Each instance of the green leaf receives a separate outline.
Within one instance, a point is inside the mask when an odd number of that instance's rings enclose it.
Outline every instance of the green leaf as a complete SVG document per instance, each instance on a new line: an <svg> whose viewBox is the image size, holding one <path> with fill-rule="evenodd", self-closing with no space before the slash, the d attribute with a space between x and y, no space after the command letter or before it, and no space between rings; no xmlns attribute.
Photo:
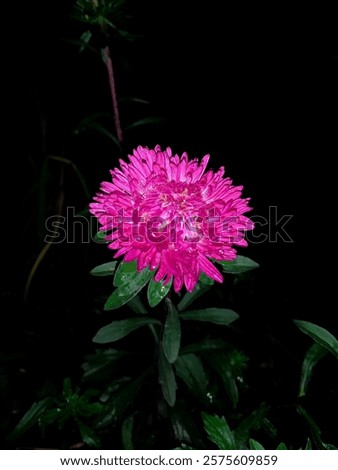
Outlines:
<svg viewBox="0 0 338 470"><path fill-rule="evenodd" d="M120 287L126 285L124 284L128 284L136 278L138 274L136 261L126 263L128 262L121 261L115 273L113 284L116 287Z"/></svg>
<svg viewBox="0 0 338 470"><path fill-rule="evenodd" d="M214 308L209 308L202 310L192 310L184 313L180 313L180 317L185 320L206 321L214 323L218 325L228 325L239 318L238 314L232 310L228 309Z"/></svg>
<svg viewBox="0 0 338 470"><path fill-rule="evenodd" d="M324 443L321 439L321 430L312 417L304 408L298 405L296 408L298 413L303 417L304 417L308 424L310 428L312 434L313 440L316 445L318 449L323 450L323 449L330 450L337 450L337 448L331 444Z"/></svg>
<svg viewBox="0 0 338 470"><path fill-rule="evenodd" d="M90 115L83 119L73 131L74 134L78 134L85 131L85 130L90 129L95 130L109 139L115 143L120 150L120 144L117 138L103 125L98 120L102 118L109 117L109 114L105 113L95 113Z"/></svg>
<svg viewBox="0 0 338 470"><path fill-rule="evenodd" d="M215 350L226 350L230 347L227 343L222 340L218 339L212 339L206 338L206 339L200 342L194 343L191 344L186 346L180 350L180 355L195 353L201 353L206 351Z"/></svg>
<svg viewBox="0 0 338 470"><path fill-rule="evenodd" d="M128 407L132 405L138 392L143 384L145 380L149 375L150 370L147 370L138 377L128 383L125 387L121 388L111 397L109 401L105 406L96 424L98 428L103 428L109 426L114 422L119 419Z"/></svg>
<svg viewBox="0 0 338 470"><path fill-rule="evenodd" d="M97 122L99 118L100 119L103 118L108 118L110 117L109 113L94 113L87 116L83 119L81 121L76 128L75 128L73 132L74 134L78 134L84 131L89 127L90 127L93 122Z"/></svg>
<svg viewBox="0 0 338 470"><path fill-rule="evenodd" d="M150 103L150 101L145 100L141 98L127 96L123 96L118 99L118 102L121 103L126 101L129 102L133 102L141 104L149 105Z"/></svg>
<svg viewBox="0 0 338 470"><path fill-rule="evenodd" d="M199 283L200 281L203 285L204 284L212 286L214 284L214 280L206 275L205 273L201 272L199 279Z"/></svg>
<svg viewBox="0 0 338 470"><path fill-rule="evenodd" d="M161 385L163 396L167 402L172 408L175 404L176 398L176 391L177 387L174 373L171 365L168 361L164 354L163 349L160 344L159 355L159 360L158 364L159 370L159 381Z"/></svg>
<svg viewBox="0 0 338 470"><path fill-rule="evenodd" d="M208 435L209 439L213 442L222 450L235 450L236 446L234 437L233 433L230 429L224 417L213 416L206 413L202 413L202 418L204 423L204 427Z"/></svg>
<svg viewBox="0 0 338 470"><path fill-rule="evenodd" d="M82 378L82 382L98 382L105 381L107 377L111 376L121 360L125 358L128 354L127 352L110 348L109 349L99 350L94 354L89 355L85 356L86 362L82 364L82 368L84 372Z"/></svg>
<svg viewBox="0 0 338 470"><path fill-rule="evenodd" d="M96 267L90 271L90 275L91 274L95 276L109 276L114 274L117 261L113 261L111 262L105 263Z"/></svg>
<svg viewBox="0 0 338 470"><path fill-rule="evenodd" d="M259 264L247 257L239 255L235 260L231 261L215 261L222 266L222 269L224 273L234 274L238 274L246 272L255 269L259 267Z"/></svg>
<svg viewBox="0 0 338 470"><path fill-rule="evenodd" d="M248 417L244 418L241 422L237 427L235 431L235 435L236 439L237 449L246 449L246 443L249 438L249 433L251 429L258 430L260 429L267 414L269 410L269 406L264 403L262 403L258 409L253 411Z"/></svg>
<svg viewBox="0 0 338 470"><path fill-rule="evenodd" d="M211 352L206 355L207 360L210 365L217 373L221 379L223 383L225 390L229 397L233 407L235 408L238 403L238 390L236 382L236 377L233 372L232 367L230 360L230 355L223 352Z"/></svg>
<svg viewBox="0 0 338 470"><path fill-rule="evenodd" d="M276 428L268 418L264 418L262 421L262 429L268 434L271 439L276 439L278 435L278 431Z"/></svg>
<svg viewBox="0 0 338 470"><path fill-rule="evenodd" d="M88 128L96 130L98 132L109 139L120 149L120 144L118 140L115 136L114 134L113 134L107 129L102 125L96 122L92 122L89 126L88 124Z"/></svg>
<svg viewBox="0 0 338 470"><path fill-rule="evenodd" d="M301 375L299 393L299 397L304 396L307 390L307 386L311 378L313 369L319 360L325 356L328 352L326 348L315 342L308 350L303 361Z"/></svg>
<svg viewBox="0 0 338 470"><path fill-rule="evenodd" d="M209 285L202 285L198 283L192 292L187 292L179 303L177 307L178 311L182 311L186 309L187 307L201 296L211 288L211 286Z"/></svg>
<svg viewBox="0 0 338 470"><path fill-rule="evenodd" d="M181 443L180 447L176 447L172 450L195 450L195 449L183 443Z"/></svg>
<svg viewBox="0 0 338 470"><path fill-rule="evenodd" d="M323 443L321 439L321 432L318 426L315 422L313 418L307 412L304 408L299 405L296 406L297 411L307 422L310 428L312 434L313 440L315 443L318 449L322 450L325 449L325 445Z"/></svg>
<svg viewBox="0 0 338 470"><path fill-rule="evenodd" d="M163 336L163 350L165 355L167 359L171 364L174 363L178 356L180 347L181 335L181 331L180 320L176 309L170 299L166 298L166 304L168 311L166 320L164 325Z"/></svg>
<svg viewBox="0 0 338 470"><path fill-rule="evenodd" d="M150 318L138 317L134 317L136 318L126 319L127 320L114 321L100 329L93 338L93 342L103 344L113 342L125 337L132 332L143 326L153 324L161 324L158 320Z"/></svg>
<svg viewBox="0 0 338 470"><path fill-rule="evenodd" d="M80 40L83 44L80 48L79 53L83 52L89 43L92 36L92 34L90 30L87 30L81 35Z"/></svg>
<svg viewBox="0 0 338 470"><path fill-rule="evenodd" d="M145 315L143 314L148 314L147 310L142 301L139 295L137 295L131 299L127 304L135 313Z"/></svg>
<svg viewBox="0 0 338 470"><path fill-rule="evenodd" d="M99 415L101 411L103 408L103 406L101 402L97 402L89 403L87 401L89 397L83 396L78 400L77 405L78 416L79 415L88 418L88 417L95 416Z"/></svg>
<svg viewBox="0 0 338 470"><path fill-rule="evenodd" d="M294 320L294 322L299 329L304 333L310 336L315 342L319 344L325 348L338 358L338 340L329 332L325 329L319 326L309 322L305 321L298 320Z"/></svg>
<svg viewBox="0 0 338 470"><path fill-rule="evenodd" d="M99 438L92 428L91 428L82 422L78 422L79 428L81 435L82 439L88 446L92 448L96 448L96 449L101 447L101 442Z"/></svg>
<svg viewBox="0 0 338 470"><path fill-rule="evenodd" d="M166 120L162 117L146 117L148 118L141 119L131 124L126 127L126 130L128 130L145 125L151 124L155 124L164 122Z"/></svg>
<svg viewBox="0 0 338 470"><path fill-rule="evenodd" d="M144 268L141 272L136 274L130 281L128 284L122 285L115 290L107 300L104 306L104 310L111 310L116 309L128 302L139 293L139 292L147 283L150 279L153 274L148 268Z"/></svg>
<svg viewBox="0 0 338 470"><path fill-rule="evenodd" d="M304 450L313 450L313 448L311 440L308 438L307 439L306 446Z"/></svg>
<svg viewBox="0 0 338 470"><path fill-rule="evenodd" d="M156 282L153 277L149 283L148 287L147 296L150 307L154 307L161 302L161 301L168 293L172 284L172 279L168 284L164 285L163 285L162 281Z"/></svg>
<svg viewBox="0 0 338 470"><path fill-rule="evenodd" d="M178 401L174 407L168 409L168 414L170 418L174 432L175 437L177 441L181 443L181 446L187 450L191 449L191 447L186 446L182 443L186 442L190 444L194 443L193 444L199 448L205 448L205 444L202 439L199 432L199 428L193 417L187 408L185 401Z"/></svg>
<svg viewBox="0 0 338 470"><path fill-rule="evenodd" d="M59 408L54 408L47 411L43 414L40 419L42 432L43 433L47 426L48 426L59 420L62 419L63 410Z"/></svg>
<svg viewBox="0 0 338 470"><path fill-rule="evenodd" d="M94 241L97 243L106 244L109 242L104 238L107 236L107 232L101 231L100 231L94 236Z"/></svg>
<svg viewBox="0 0 338 470"><path fill-rule="evenodd" d="M325 449L328 450L338 450L338 448L335 446L331 444L324 444Z"/></svg>
<svg viewBox="0 0 338 470"><path fill-rule="evenodd" d="M64 379L63 384L63 396L65 397L66 401L69 401L73 396L74 395L71 384L71 379L68 377Z"/></svg>
<svg viewBox="0 0 338 470"><path fill-rule="evenodd" d="M122 424L121 435L122 442L123 444L123 448L126 450L134 450L133 443L133 435L132 437L133 431L134 420L133 416L130 416L124 420Z"/></svg>
<svg viewBox="0 0 338 470"><path fill-rule="evenodd" d="M80 53L82 52L82 48L90 51L96 53L94 54L98 54L98 53L97 49L88 43L86 43L80 39L64 39L65 42L72 45L78 46L80 47L79 52Z"/></svg>
<svg viewBox="0 0 338 470"><path fill-rule="evenodd" d="M277 450L288 450L286 444L282 442L283 443L280 443L276 449Z"/></svg>
<svg viewBox="0 0 338 470"><path fill-rule="evenodd" d="M208 381L201 360L194 354L186 354L186 355L178 357L175 363L175 369L177 376L181 378L189 388L191 392L204 402L208 401L207 400L207 383Z"/></svg>
<svg viewBox="0 0 338 470"><path fill-rule="evenodd" d="M250 438L249 440L249 444L250 450L265 450L264 448L259 442L255 440Z"/></svg>
<svg viewBox="0 0 338 470"><path fill-rule="evenodd" d="M38 402L35 402L21 419L9 436L7 440L12 441L18 438L24 434L36 424L37 424L39 420L43 415L49 407L52 401L51 397L48 397Z"/></svg>

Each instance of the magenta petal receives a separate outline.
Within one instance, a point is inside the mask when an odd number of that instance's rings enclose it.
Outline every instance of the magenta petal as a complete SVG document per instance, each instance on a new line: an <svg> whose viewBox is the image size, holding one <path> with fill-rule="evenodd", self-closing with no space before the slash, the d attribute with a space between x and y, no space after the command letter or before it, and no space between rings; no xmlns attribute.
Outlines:
<svg viewBox="0 0 338 470"><path fill-rule="evenodd" d="M203 271L206 275L215 280L221 283L223 282L223 277L222 275L216 268L204 255L200 255L198 259L201 271Z"/></svg>
<svg viewBox="0 0 338 470"><path fill-rule="evenodd" d="M161 258L161 254L159 252L155 252L152 257L150 264L150 268L151 270L155 270L157 268Z"/></svg>
<svg viewBox="0 0 338 470"><path fill-rule="evenodd" d="M181 289L183 285L183 276L181 273L174 276L174 282L173 284L175 292L179 292Z"/></svg>
<svg viewBox="0 0 338 470"><path fill-rule="evenodd" d="M114 258L118 258L120 256L124 254L128 251L129 251L130 248L128 247L124 247L120 249L115 253Z"/></svg>
<svg viewBox="0 0 338 470"><path fill-rule="evenodd" d="M235 246L245 247L248 243L245 239L245 232L254 228L254 224L244 214L250 210L248 198L242 198L242 186L233 186L230 178L224 176L224 168L206 171L210 155L205 155L200 163L197 158L190 160L185 152L181 156L172 153L169 147L163 152L158 144L154 149L140 146L129 156L129 161L119 160L120 168L111 169L111 181L103 182L100 189L89 206L91 212L99 221L101 231L113 231L107 238L109 248L116 251L114 258L124 255L125 262L136 260L139 271L148 266L155 272L155 281L163 280L165 284L172 279L174 288L177 293L185 285L187 291L192 291L198 281L200 272L221 283L224 278L209 259L232 261L236 256Z"/></svg>
<svg viewBox="0 0 338 470"><path fill-rule="evenodd" d="M142 250L136 249L131 249L125 254L124 259L124 261L127 262L134 261L139 255L141 251Z"/></svg>
<svg viewBox="0 0 338 470"><path fill-rule="evenodd" d="M168 270L167 265L164 259L162 258L160 266L158 270L155 275L154 280L157 282L163 279L163 277L167 274Z"/></svg>
<svg viewBox="0 0 338 470"><path fill-rule="evenodd" d="M109 248L112 249L117 249L119 248L121 243L120 240L116 239L118 240L116 240L108 245Z"/></svg>
<svg viewBox="0 0 338 470"><path fill-rule="evenodd" d="M198 276L197 278L193 278L185 275L184 277L184 281L186 288L188 292L192 292L194 289L198 281Z"/></svg>

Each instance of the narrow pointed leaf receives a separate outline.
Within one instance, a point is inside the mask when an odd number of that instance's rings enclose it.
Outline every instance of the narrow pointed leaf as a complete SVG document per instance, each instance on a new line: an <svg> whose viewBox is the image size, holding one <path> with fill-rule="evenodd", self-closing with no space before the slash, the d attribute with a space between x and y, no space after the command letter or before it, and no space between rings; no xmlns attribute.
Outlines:
<svg viewBox="0 0 338 470"><path fill-rule="evenodd" d="M229 355L225 353L221 352L211 352L206 355L206 358L209 364L216 372L219 376L223 383L225 390L228 395L233 407L236 407L238 403L238 390L236 382L236 377L232 368Z"/></svg>
<svg viewBox="0 0 338 470"><path fill-rule="evenodd" d="M308 437L307 440L305 450L313 450L312 443L310 439Z"/></svg>
<svg viewBox="0 0 338 470"><path fill-rule="evenodd" d="M247 257L239 255L235 260L231 261L217 261L217 263L221 265L224 273L235 274L240 274L255 269L259 267L259 264Z"/></svg>
<svg viewBox="0 0 338 470"><path fill-rule="evenodd" d="M89 30L87 30L81 35L80 40L83 44L80 48L79 53L83 52L88 45L91 39L92 35L91 31Z"/></svg>
<svg viewBox="0 0 338 470"><path fill-rule="evenodd" d="M319 344L315 342L308 350L305 356L302 366L300 384L299 393L299 397L304 396L307 390L307 386L311 378L314 367L320 359L324 357L328 352L328 350Z"/></svg>
<svg viewBox="0 0 338 470"><path fill-rule="evenodd" d="M255 440L250 438L249 440L249 444L250 450L265 450L263 446L258 442Z"/></svg>
<svg viewBox="0 0 338 470"><path fill-rule="evenodd" d="M268 418L264 418L262 421L262 429L269 435L270 439L276 439L278 435L278 431L277 429Z"/></svg>
<svg viewBox="0 0 338 470"><path fill-rule="evenodd" d="M121 103L126 101L129 102L134 102L136 103L149 105L150 103L150 101L145 100L141 98L126 96L124 96L120 98L119 97L118 102Z"/></svg>
<svg viewBox="0 0 338 470"><path fill-rule="evenodd" d="M170 418L176 440L181 443L182 448L187 450L192 449L183 443L193 444L199 448L205 448L205 445L199 432L199 427L196 422L194 418L188 409L184 401L178 401L173 408L168 408L168 414Z"/></svg>
<svg viewBox="0 0 338 470"><path fill-rule="evenodd" d="M94 241L97 243L103 244L107 244L109 242L105 239L106 237L108 232L100 231L94 236Z"/></svg>
<svg viewBox="0 0 338 470"><path fill-rule="evenodd" d="M205 273L201 272L199 280L202 284L204 284L212 286L214 284L214 280L206 275Z"/></svg>
<svg viewBox="0 0 338 470"><path fill-rule="evenodd" d="M277 450L288 450L286 444L282 442L283 443L280 443L276 449Z"/></svg>
<svg viewBox="0 0 338 470"><path fill-rule="evenodd" d="M103 428L108 426L117 421L131 404L133 403L137 394L145 381L146 378L148 378L150 370L147 370L138 377L130 382L125 386L117 391L112 397L103 409L101 414L96 424L97 428Z"/></svg>
<svg viewBox="0 0 338 470"><path fill-rule="evenodd" d="M150 279L153 273L148 269L146 268L132 278L129 283L121 286L116 289L107 300L104 306L104 310L111 310L116 309L128 302L138 294L141 289L145 286Z"/></svg>
<svg viewBox="0 0 338 470"><path fill-rule="evenodd" d="M239 318L238 314L232 310L228 309L214 308L209 308L202 310L193 310L185 312L180 314L180 317L185 320L206 321L214 323L220 325L228 325Z"/></svg>
<svg viewBox="0 0 338 470"><path fill-rule="evenodd" d="M67 402L70 401L74 393L72 389L71 379L68 377L66 377L63 382L63 395Z"/></svg>
<svg viewBox="0 0 338 470"><path fill-rule="evenodd" d="M130 353L115 349L109 348L102 350L103 349L98 350L93 354L88 355L85 357L86 361L80 367L84 370L81 381L86 382L93 382L96 384L106 380L106 378L112 375L121 362Z"/></svg>
<svg viewBox="0 0 338 470"><path fill-rule="evenodd" d="M294 320L294 322L299 329L304 333L310 336L315 342L319 344L325 348L338 358L338 340L329 332L325 329L319 326L309 322L305 321L298 320Z"/></svg>
<svg viewBox="0 0 338 470"><path fill-rule="evenodd" d="M158 364L159 368L159 381L161 385L163 396L169 405L170 406L174 406L176 401L176 391L177 387L175 377L172 366L168 361L164 354L162 346L159 350L159 360Z"/></svg>
<svg viewBox="0 0 338 470"><path fill-rule="evenodd" d="M178 356L180 347L181 335L181 331L180 320L176 309L170 300L171 299L166 298L166 304L168 311L167 316L164 327L163 334L163 350L166 357L170 364L174 363Z"/></svg>
<svg viewBox="0 0 338 470"><path fill-rule="evenodd" d="M125 450L132 450L134 449L133 442L133 435L132 437L133 431L134 420L133 416L130 416L124 420L122 424L121 435L123 446Z"/></svg>
<svg viewBox="0 0 338 470"><path fill-rule="evenodd" d="M84 131L89 127L90 127L93 122L98 122L99 119L105 118L109 118L109 113L93 113L93 114L86 116L78 125L74 130L73 133L75 134L79 134L79 133Z"/></svg>
<svg viewBox="0 0 338 470"><path fill-rule="evenodd" d="M213 442L222 450L232 450L236 449L235 441L233 433L230 429L225 419L217 416L213 416L202 412L202 418L204 423L204 427L208 435L209 439Z"/></svg>
<svg viewBox="0 0 338 470"><path fill-rule="evenodd" d="M237 449L245 449L246 444L249 437L250 430L252 429L257 430L261 428L264 420L270 408L263 402L258 409L253 411L250 415L243 419L237 427L235 431L235 435L236 439Z"/></svg>
<svg viewBox="0 0 338 470"><path fill-rule="evenodd" d="M155 124L164 122L166 120L162 117L150 117L142 119L141 119L131 124L126 127L126 130L128 130L145 125L151 124Z"/></svg>
<svg viewBox="0 0 338 470"><path fill-rule="evenodd" d="M180 349L180 355L186 354L197 353L201 353L211 351L224 350L222 351L229 349L229 344L228 344L222 340L218 339L207 339L207 338L201 342L193 343L184 347Z"/></svg>
<svg viewBox="0 0 338 470"><path fill-rule="evenodd" d="M137 317L129 319L126 320L114 321L110 324L105 326L99 330L93 338L93 342L103 344L113 342L123 338L128 335L132 332L143 326L153 324L161 324L158 320L142 317Z"/></svg>
<svg viewBox="0 0 338 470"><path fill-rule="evenodd" d="M322 441L321 436L321 431L319 427L311 415L302 407L298 405L296 408L299 414L303 417L304 417L308 424L312 434L313 440L319 450L336 450L338 448L331 444L325 443Z"/></svg>
<svg viewBox="0 0 338 470"><path fill-rule="evenodd" d="M95 449L100 448L101 444L101 442L99 438L92 428L88 426L82 422L79 422L79 428L81 435L83 441L90 447Z"/></svg>
<svg viewBox="0 0 338 470"><path fill-rule="evenodd" d="M51 404L52 400L48 397L38 402L35 402L28 411L24 415L11 433L8 438L9 441L16 439L25 433L35 425L43 415Z"/></svg>
<svg viewBox="0 0 338 470"><path fill-rule="evenodd" d="M297 411L307 422L311 431L314 443L316 444L317 448L321 450L325 449L325 447L321 439L321 431L320 429L314 420L304 408L299 405L297 406L296 407Z"/></svg>
<svg viewBox="0 0 338 470"><path fill-rule="evenodd" d="M92 122L88 127L88 128L96 130L98 132L109 139L120 149L120 144L117 138L107 129L102 125L98 123L94 122Z"/></svg>
<svg viewBox="0 0 338 470"><path fill-rule="evenodd" d="M149 283L148 287L147 296L150 307L154 307L161 302L161 301L168 293L170 289L172 284L172 279L168 284L164 285L163 285L162 281L156 282L153 277Z"/></svg>
<svg viewBox="0 0 338 470"><path fill-rule="evenodd" d="M137 270L137 266L135 261L127 263L123 261L121 261L117 269L116 270L113 283L115 287L119 287L130 283L139 274Z"/></svg>
<svg viewBox="0 0 338 470"><path fill-rule="evenodd" d="M95 276L109 276L114 274L117 262L118 261L114 261L106 263L105 263L101 265L97 266L90 271L90 275L91 274Z"/></svg>
<svg viewBox="0 0 338 470"><path fill-rule="evenodd" d="M188 387L192 393L198 397L203 402L205 402L207 398L207 383L208 381L201 360L194 354L186 354L186 355L178 357L175 363L175 367L176 375L182 379Z"/></svg>

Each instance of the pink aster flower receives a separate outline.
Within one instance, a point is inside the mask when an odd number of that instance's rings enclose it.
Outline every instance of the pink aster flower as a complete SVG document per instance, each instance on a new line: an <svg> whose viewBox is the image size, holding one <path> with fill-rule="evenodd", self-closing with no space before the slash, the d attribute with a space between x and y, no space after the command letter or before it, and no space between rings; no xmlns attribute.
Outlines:
<svg viewBox="0 0 338 470"><path fill-rule="evenodd" d="M211 170L205 172L209 159L209 155L204 156L200 164L197 158L189 161L186 152L181 157L173 155L170 147L163 151L157 145L154 150L139 146L129 158L129 163L120 159L120 168L111 169L112 182L102 182L100 191L90 205L90 212L99 219L102 231L110 232L106 238L109 248L116 250L115 258L123 255L126 262L137 260L138 272L147 267L156 272L153 278L166 284L172 279L176 293L184 286L192 292L202 272L219 283L223 281L222 275L209 259L230 261L236 258L236 251L233 246L246 246L245 231L253 228L253 223L243 214L249 210L248 203L249 199L241 198L242 186L233 186L230 178L224 178L224 167L215 172Z"/></svg>

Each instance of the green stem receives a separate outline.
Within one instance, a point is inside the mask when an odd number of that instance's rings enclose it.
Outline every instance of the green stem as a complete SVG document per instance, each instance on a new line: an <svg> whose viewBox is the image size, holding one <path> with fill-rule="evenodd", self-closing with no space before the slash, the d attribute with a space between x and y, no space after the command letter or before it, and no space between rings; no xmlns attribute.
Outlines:
<svg viewBox="0 0 338 470"><path fill-rule="evenodd" d="M154 339L156 346L159 342L159 336L154 325L151 324L149 325L148 326L154 338Z"/></svg>

